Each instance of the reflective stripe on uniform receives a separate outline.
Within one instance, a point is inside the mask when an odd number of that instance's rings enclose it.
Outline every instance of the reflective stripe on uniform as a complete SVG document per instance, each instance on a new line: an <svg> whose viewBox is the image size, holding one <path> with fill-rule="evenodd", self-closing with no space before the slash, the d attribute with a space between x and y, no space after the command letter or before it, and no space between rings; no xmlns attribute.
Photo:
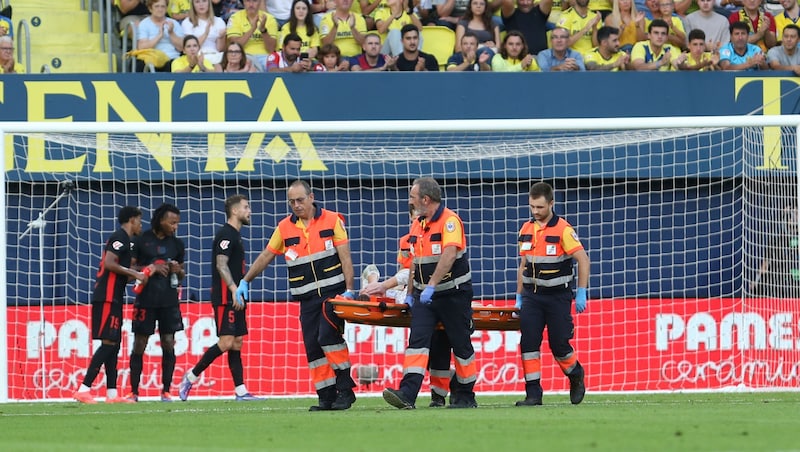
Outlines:
<svg viewBox="0 0 800 452"><path fill-rule="evenodd" d="M434 289L435 292L438 292L457 288L461 285L471 281L471 272L464 275L453 280L442 283L437 284ZM415 280L413 283L414 288L420 290L424 290L428 285L419 283Z"/></svg>
<svg viewBox="0 0 800 452"><path fill-rule="evenodd" d="M468 384L476 382L477 378L477 371L474 352L470 357L466 358L455 357L456 379L461 384Z"/></svg>
<svg viewBox="0 0 800 452"><path fill-rule="evenodd" d="M526 352L522 353L523 368L525 381L535 381L541 379L541 353L538 351L534 352Z"/></svg>
<svg viewBox="0 0 800 452"><path fill-rule="evenodd" d="M286 260L287 267L292 267L305 264L310 264L315 261L319 260L323 258L332 256L337 254L336 248L331 248L331 249L311 254L306 256L302 256L298 257L293 260Z"/></svg>
<svg viewBox="0 0 800 452"><path fill-rule="evenodd" d="M290 293L294 296L302 296L317 290L322 289L336 285L345 281L344 274L340 274L333 277L317 281L314 281L305 285L297 287L290 287Z"/></svg>
<svg viewBox="0 0 800 452"><path fill-rule="evenodd" d="M427 348L408 348L405 353L404 360L404 374L417 374L424 375L427 369L428 359L430 350Z"/></svg>
<svg viewBox="0 0 800 452"><path fill-rule="evenodd" d="M327 358L331 366L335 370L345 370L350 368L351 364L349 361L349 354L345 342L337 344L321 346L321 347Z"/></svg>
<svg viewBox="0 0 800 452"><path fill-rule="evenodd" d="M567 375L571 373L573 369L577 368L577 357L574 351L563 357L556 356L555 358L559 366L564 374Z"/></svg>

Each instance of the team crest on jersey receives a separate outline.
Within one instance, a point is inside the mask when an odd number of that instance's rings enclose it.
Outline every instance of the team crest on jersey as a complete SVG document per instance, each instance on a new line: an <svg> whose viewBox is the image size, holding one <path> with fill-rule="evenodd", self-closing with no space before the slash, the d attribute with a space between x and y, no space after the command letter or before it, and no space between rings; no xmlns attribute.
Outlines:
<svg viewBox="0 0 800 452"><path fill-rule="evenodd" d="M112 244L112 248L117 251L121 250L123 247L124 246L122 242L118 241L114 241Z"/></svg>
<svg viewBox="0 0 800 452"><path fill-rule="evenodd" d="M573 230L571 234L572 238L576 241L580 241L579 240L577 233L574 231Z"/></svg>
<svg viewBox="0 0 800 452"><path fill-rule="evenodd" d="M219 245L222 250L227 250L230 244L230 241L228 240L222 240Z"/></svg>
<svg viewBox="0 0 800 452"><path fill-rule="evenodd" d="M454 232L456 228L455 221L451 220L452 221L448 221L445 226L446 230L451 233Z"/></svg>
<svg viewBox="0 0 800 452"><path fill-rule="evenodd" d="M270 62L274 62L276 60L276 56L274 54L270 54L268 57L268 61Z"/></svg>

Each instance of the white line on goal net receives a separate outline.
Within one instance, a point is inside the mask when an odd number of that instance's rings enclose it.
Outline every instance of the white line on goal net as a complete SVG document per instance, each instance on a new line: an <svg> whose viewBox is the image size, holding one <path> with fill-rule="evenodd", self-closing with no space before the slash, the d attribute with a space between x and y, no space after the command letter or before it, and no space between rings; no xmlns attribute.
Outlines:
<svg viewBox="0 0 800 452"><path fill-rule="evenodd" d="M479 119L457 120L388 120L366 121L334 121L212 122L0 122L0 130L4 133L91 133L95 132L128 133L146 132L157 133L196 133L200 131L207 133L246 133L259 132L280 133L299 132L342 133L409 132L483 131L554 130L597 130L657 128L748 127L770 126L793 127L800 126L800 115L753 116L710 116L623 118L563 118L541 119Z"/></svg>

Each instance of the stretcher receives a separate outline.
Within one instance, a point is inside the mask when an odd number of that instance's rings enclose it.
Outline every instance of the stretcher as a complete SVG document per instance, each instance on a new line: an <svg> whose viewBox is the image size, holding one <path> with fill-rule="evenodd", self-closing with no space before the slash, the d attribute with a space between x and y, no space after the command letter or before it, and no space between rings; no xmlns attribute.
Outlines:
<svg viewBox="0 0 800 452"><path fill-rule="evenodd" d="M395 303L394 298L378 297L372 297L368 300L353 300L337 296L327 300L333 305L334 313L342 319L349 322L362 324L397 327L409 327L411 323L411 311L407 305ZM519 318L515 315L519 311L513 307L503 307L477 306L473 305L473 322L476 330L519 330Z"/></svg>

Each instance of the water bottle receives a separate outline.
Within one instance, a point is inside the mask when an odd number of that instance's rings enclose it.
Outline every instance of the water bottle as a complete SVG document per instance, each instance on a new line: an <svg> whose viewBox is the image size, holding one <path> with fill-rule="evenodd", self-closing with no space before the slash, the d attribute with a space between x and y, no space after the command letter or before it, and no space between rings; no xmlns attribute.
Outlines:
<svg viewBox="0 0 800 452"><path fill-rule="evenodd" d="M172 272L174 273L170 273L170 287L174 289L179 287L179 279L177 273ZM169 259L166 263L170 264L175 261L171 259Z"/></svg>
<svg viewBox="0 0 800 452"><path fill-rule="evenodd" d="M137 279L133 289L134 293L138 295L143 291L145 285L142 280ZM143 273L148 277L152 276L151 275L151 267L149 266L142 269L142 273Z"/></svg>

